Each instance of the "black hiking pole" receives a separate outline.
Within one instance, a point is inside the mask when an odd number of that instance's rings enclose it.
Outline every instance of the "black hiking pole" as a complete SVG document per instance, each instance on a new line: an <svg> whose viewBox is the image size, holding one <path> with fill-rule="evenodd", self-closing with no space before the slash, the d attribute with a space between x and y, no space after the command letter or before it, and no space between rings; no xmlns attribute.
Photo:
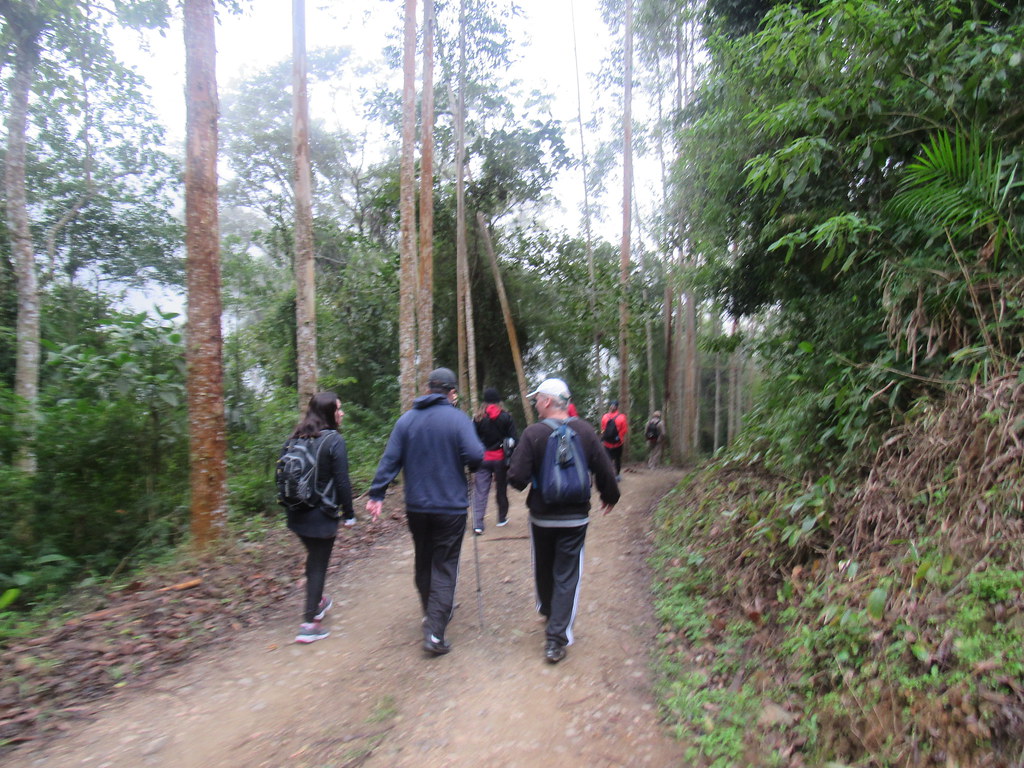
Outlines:
<svg viewBox="0 0 1024 768"><path fill-rule="evenodd" d="M481 576L480 563L477 540L478 537L474 529L473 537L473 545L477 584L477 594L478 614L481 633L484 629L484 620ZM468 511L469 516L473 514L475 487L470 487L470 492L468 495L470 499L470 507Z"/></svg>

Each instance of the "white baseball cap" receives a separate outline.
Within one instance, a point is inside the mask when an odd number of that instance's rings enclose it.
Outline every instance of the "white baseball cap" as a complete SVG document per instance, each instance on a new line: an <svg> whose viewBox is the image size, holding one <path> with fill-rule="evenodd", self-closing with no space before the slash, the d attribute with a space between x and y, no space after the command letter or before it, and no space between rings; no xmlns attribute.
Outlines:
<svg viewBox="0 0 1024 768"><path fill-rule="evenodd" d="M566 384L563 380L556 378L547 378L532 392L528 393L527 397L531 398L539 394L542 394L559 398L567 402L571 396L568 388Z"/></svg>

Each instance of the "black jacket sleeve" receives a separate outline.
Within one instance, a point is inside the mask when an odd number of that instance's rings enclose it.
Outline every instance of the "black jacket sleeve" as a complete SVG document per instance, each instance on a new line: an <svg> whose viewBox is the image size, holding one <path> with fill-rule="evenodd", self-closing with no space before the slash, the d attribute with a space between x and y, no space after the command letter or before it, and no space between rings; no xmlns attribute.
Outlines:
<svg viewBox="0 0 1024 768"><path fill-rule="evenodd" d="M352 491L350 481L346 442L340 434L330 447L330 463L331 475L334 482L334 495L338 508L349 516L353 513Z"/></svg>

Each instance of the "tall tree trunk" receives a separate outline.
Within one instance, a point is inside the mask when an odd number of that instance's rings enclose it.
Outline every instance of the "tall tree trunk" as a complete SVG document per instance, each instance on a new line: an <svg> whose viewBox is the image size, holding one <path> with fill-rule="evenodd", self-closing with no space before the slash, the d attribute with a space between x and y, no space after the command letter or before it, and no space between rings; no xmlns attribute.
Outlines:
<svg viewBox="0 0 1024 768"><path fill-rule="evenodd" d="M36 472L35 440L37 429L37 409L40 363L40 306L35 254L28 209L25 175L29 96L38 60L38 41L42 26L36 0L26 0L20 7L3 5L3 16L14 39L14 71L10 83L7 144L5 162L6 218L17 286L18 308L16 330L15 394L21 399L15 415L20 444L15 463L19 470L31 474Z"/></svg>
<svg viewBox="0 0 1024 768"><path fill-rule="evenodd" d="M475 330L473 312L472 285L468 269L468 259L462 258L463 282L465 293L464 305L465 311L465 327L467 358L466 365L468 380L469 402L470 412L475 413L478 407L479 391L477 380L477 365L475 345Z"/></svg>
<svg viewBox="0 0 1024 768"><path fill-rule="evenodd" d="M652 320L649 315L645 315L644 322L644 333L647 379L647 403L646 418L650 419L650 414L656 409L655 390L655 370ZM641 248L640 256L642 273L649 276L650 265L646 249ZM638 204L634 198L634 209L638 238L642 238L641 218ZM641 303L646 309L649 299L646 279L641 286Z"/></svg>
<svg viewBox="0 0 1024 768"><path fill-rule="evenodd" d="M400 293L399 324L400 404L403 409L410 406L417 393L416 370L416 325L415 306L418 290L418 276L416 246L414 158L416 101L415 90L416 0L405 0L403 114L400 171L400 264L399 286Z"/></svg>
<svg viewBox="0 0 1024 768"><path fill-rule="evenodd" d="M594 258L587 160L584 124L582 116L582 94L574 9L574 5L570 2L570 8L573 32L573 46L576 80L577 106L577 119L580 136L582 177L584 197L583 217L589 285L588 299L590 315L593 331L592 335L593 351L593 383L598 401L602 401L601 335L598 317L598 288ZM528 423L532 423L532 408L523 400L528 417Z"/></svg>
<svg viewBox="0 0 1024 768"><path fill-rule="evenodd" d="M294 264L296 287L296 342L299 409L304 409L317 391L317 338L314 255L307 85L307 64L305 34L305 0L292 0L293 12L293 142L295 215L294 230Z"/></svg>
<svg viewBox="0 0 1024 768"><path fill-rule="evenodd" d="M672 382L672 388L676 394L673 411L673 429L676 440L672 443L673 453L673 461L680 464L684 462L686 448L687 436L684 426L684 380L685 342L685 310L682 295L679 295L674 320L674 341L673 356L674 362ZM681 252L677 249L675 257L681 271L683 260Z"/></svg>
<svg viewBox="0 0 1024 768"><path fill-rule="evenodd" d="M216 53L214 0L184 0L187 112L185 189L188 311L186 352L190 447L191 527L194 547L203 549L224 533L227 516L226 445L224 413L217 176L217 123L218 103L215 72Z"/></svg>
<svg viewBox="0 0 1024 768"><path fill-rule="evenodd" d="M631 237L632 179L632 123L631 112L633 57L633 0L625 0L625 57L624 80L623 147L623 224L620 254L620 283L621 295L619 305L619 392L620 410L629 416L630 411L628 330L629 326L629 281Z"/></svg>
<svg viewBox="0 0 1024 768"><path fill-rule="evenodd" d="M455 153L456 191L456 296L458 375L460 391L465 392L468 386L467 371L466 307L465 264L467 260L467 243L465 197L465 89L466 56L465 47L465 0L460 0L459 49L458 82L459 91L456 105L455 124L456 142Z"/></svg>
<svg viewBox="0 0 1024 768"><path fill-rule="evenodd" d="M698 389L698 367L696 339L697 332L695 299L692 292L688 290L683 292L684 340L684 355L682 366L684 376L682 392L683 396L683 431L684 435L683 454L683 461L692 461L696 455L696 436L698 428L697 415ZM685 259L684 266L692 266L690 259Z"/></svg>
<svg viewBox="0 0 1024 768"><path fill-rule="evenodd" d="M738 345L730 356L729 373L729 389L727 423L727 444L732 446L739 428L740 396L739 392L740 386L740 351ZM732 333L734 337L738 334L738 321L734 319L732 327Z"/></svg>
<svg viewBox="0 0 1024 768"><path fill-rule="evenodd" d="M670 280L666 279L664 290L663 308L664 328L665 364L663 388L664 395L663 404L663 423L666 427L666 438L670 454L675 462L675 445L678 440L678 436L675 432L673 413L677 400L673 377L676 364L676 357L674 353L673 316L673 291Z"/></svg>
<svg viewBox="0 0 1024 768"><path fill-rule="evenodd" d="M433 0L424 0L423 41L422 123L421 132L420 215L418 277L418 299L416 303L416 322L418 334L418 379L424 382L433 367L433 186L434 174L433 165L435 105L433 80L435 20Z"/></svg>
<svg viewBox="0 0 1024 768"><path fill-rule="evenodd" d="M527 395L528 389L522 362L521 352L507 296L487 223L482 213L477 211L477 220L483 242L489 258L510 345L525 419L527 424L533 424L533 410L530 405Z"/></svg>
<svg viewBox="0 0 1024 768"><path fill-rule="evenodd" d="M713 451L717 452L721 445L722 413L722 379L721 352L716 349L713 359L714 371L714 384ZM722 333L721 316L716 306L712 319L712 335L716 341L720 341Z"/></svg>

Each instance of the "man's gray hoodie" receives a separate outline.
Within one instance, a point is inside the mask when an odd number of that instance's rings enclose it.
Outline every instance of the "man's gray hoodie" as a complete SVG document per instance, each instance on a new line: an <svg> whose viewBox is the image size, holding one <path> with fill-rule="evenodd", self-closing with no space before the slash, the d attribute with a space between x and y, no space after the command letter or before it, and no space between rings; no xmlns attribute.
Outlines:
<svg viewBox="0 0 1024 768"><path fill-rule="evenodd" d="M484 449L468 416L450 404L445 394L427 394L416 399L412 407L399 418L390 436L369 491L370 500L383 500L387 486L394 480L400 470L404 470L404 490L406 507L409 511L444 514L462 514L467 512L468 498L465 470L476 470L482 461Z"/></svg>

